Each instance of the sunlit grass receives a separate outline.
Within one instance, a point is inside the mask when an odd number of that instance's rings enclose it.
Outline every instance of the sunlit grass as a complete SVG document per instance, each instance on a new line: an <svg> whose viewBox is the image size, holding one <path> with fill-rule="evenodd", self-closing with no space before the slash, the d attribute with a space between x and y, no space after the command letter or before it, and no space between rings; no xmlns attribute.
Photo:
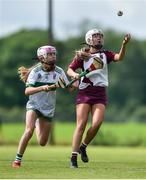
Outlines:
<svg viewBox="0 0 146 180"><path fill-rule="evenodd" d="M89 163L82 163L79 156L79 169L70 169L69 164L70 166L70 162L71 146L49 146L45 147L33 146L28 146L25 154L23 158L22 167L19 169L14 169L11 167L11 163L15 157L15 155L17 148L16 146L0 146L0 179L6 178L15 179L13 178L25 179L29 178L30 179L41 179L45 178L50 179L50 178L55 179L99 179L113 179L118 178L135 179L142 179L146 178L146 157L145 159L146 150L143 148L119 148L121 147L115 148L95 147L89 146L88 152L90 159Z"/></svg>

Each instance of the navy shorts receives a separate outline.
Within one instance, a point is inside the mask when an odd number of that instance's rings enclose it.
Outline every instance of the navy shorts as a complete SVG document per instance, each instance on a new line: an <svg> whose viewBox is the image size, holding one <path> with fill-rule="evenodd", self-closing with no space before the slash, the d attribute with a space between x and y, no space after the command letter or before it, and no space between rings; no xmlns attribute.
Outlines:
<svg viewBox="0 0 146 180"><path fill-rule="evenodd" d="M101 103L102 104L106 106L107 104L107 98L106 87L94 86L88 86L87 88L79 90L76 98L76 104L82 104L84 103L92 105Z"/></svg>

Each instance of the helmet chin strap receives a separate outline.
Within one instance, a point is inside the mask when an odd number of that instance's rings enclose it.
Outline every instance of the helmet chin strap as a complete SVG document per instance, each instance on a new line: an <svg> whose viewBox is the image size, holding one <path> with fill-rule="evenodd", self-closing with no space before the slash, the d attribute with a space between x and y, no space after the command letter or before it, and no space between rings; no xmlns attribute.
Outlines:
<svg viewBox="0 0 146 180"><path fill-rule="evenodd" d="M90 45L86 43L81 43L84 44L85 44L89 46L90 47L92 47L98 50L101 49L102 49L103 45L101 44L94 45Z"/></svg>
<svg viewBox="0 0 146 180"><path fill-rule="evenodd" d="M97 45L92 46L94 45L89 45L92 47L99 50L100 49L104 46L101 44L99 44Z"/></svg>

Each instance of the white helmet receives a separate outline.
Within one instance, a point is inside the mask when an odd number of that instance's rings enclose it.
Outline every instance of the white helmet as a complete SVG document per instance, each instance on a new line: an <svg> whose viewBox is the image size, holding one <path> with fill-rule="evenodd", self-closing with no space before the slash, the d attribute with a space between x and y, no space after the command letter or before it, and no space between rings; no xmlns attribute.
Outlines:
<svg viewBox="0 0 146 180"><path fill-rule="evenodd" d="M92 29L88 31L85 36L85 40L88 45L92 45L92 36L95 34L99 34L103 35L103 34L102 30L98 29Z"/></svg>
<svg viewBox="0 0 146 180"><path fill-rule="evenodd" d="M37 56L41 61L43 57L44 61L45 60L47 59L48 53L56 53L56 48L55 47L46 45L47 46L43 46L37 49Z"/></svg>

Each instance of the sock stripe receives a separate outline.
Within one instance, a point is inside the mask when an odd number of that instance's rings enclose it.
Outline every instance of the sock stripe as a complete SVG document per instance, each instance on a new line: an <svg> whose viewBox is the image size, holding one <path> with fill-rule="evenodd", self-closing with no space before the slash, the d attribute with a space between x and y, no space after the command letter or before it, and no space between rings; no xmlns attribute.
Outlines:
<svg viewBox="0 0 146 180"><path fill-rule="evenodd" d="M18 153L16 156L22 158L23 155L22 155Z"/></svg>
<svg viewBox="0 0 146 180"><path fill-rule="evenodd" d="M85 148L88 146L84 143L82 143L81 146Z"/></svg>
<svg viewBox="0 0 146 180"><path fill-rule="evenodd" d="M72 152L72 154L77 155L78 155L78 152Z"/></svg>
<svg viewBox="0 0 146 180"><path fill-rule="evenodd" d="M19 154L16 154L15 162L16 161L17 161L21 162L22 158L23 155Z"/></svg>

